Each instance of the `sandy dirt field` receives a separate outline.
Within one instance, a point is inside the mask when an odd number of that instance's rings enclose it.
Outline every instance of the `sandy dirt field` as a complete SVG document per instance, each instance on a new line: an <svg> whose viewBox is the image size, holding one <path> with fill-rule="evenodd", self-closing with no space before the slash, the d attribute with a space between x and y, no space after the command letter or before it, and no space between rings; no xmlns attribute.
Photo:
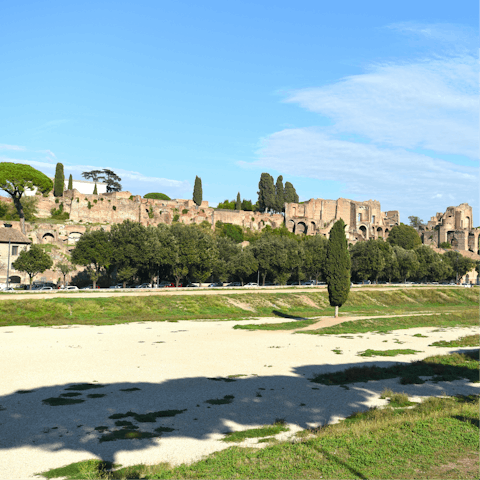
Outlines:
<svg viewBox="0 0 480 480"><path fill-rule="evenodd" d="M454 339L464 335L478 333L478 328L445 329L425 328L393 331L389 334L360 334L345 336L326 336L295 334L290 331L253 331L232 329L239 321L181 321L176 323L162 322L133 323L107 326L77 326L34 328L25 326L0 328L0 360L2 367L0 402L0 479L34 478L35 473L92 458L107 460L124 465L165 462L176 464L194 461L231 445L220 441L226 432L270 424L280 418L287 422L290 431L277 435L278 439L288 439L298 430L338 421L356 411L387 403L378 397L387 386L415 397L478 393L479 385L463 380L435 384L430 382L420 385L399 385L398 379L354 384L348 388L316 384L308 381L314 374L341 370L357 364L386 366L462 349L429 347L433 341ZM174 429L158 438L121 440L100 442L102 426L115 431L117 421L131 421L143 431L153 432L158 426ZM380 350L406 348L418 350L418 354L393 357L359 357L358 353L368 348ZM142 422L143 417L108 418L115 414L162 412L175 409L174 416L160 416L153 422ZM43 401L50 398L82 400L77 404L53 406ZM260 318L259 323L278 323L278 318ZM323 318L316 327L331 324L332 318ZM251 438L240 445L264 445ZM210 401L223 399L223 405ZM75 390L80 383L86 390ZM412 336L422 333L426 338Z"/></svg>

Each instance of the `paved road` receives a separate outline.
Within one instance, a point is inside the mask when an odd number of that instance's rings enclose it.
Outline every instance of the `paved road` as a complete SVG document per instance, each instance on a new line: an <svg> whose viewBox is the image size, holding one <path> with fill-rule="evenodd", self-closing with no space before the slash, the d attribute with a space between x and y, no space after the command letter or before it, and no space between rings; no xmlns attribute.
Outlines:
<svg viewBox="0 0 480 480"><path fill-rule="evenodd" d="M221 288L177 288L117 290L113 289L101 289L97 291L73 291L67 292L56 290L51 291L35 292L22 291L0 294L0 300L9 300L13 299L17 300L36 299L67 298L102 298L124 296L131 296L138 297L164 295L211 295L236 294L287 293L309 293L317 291L326 291L326 285L312 287L283 287ZM459 286L419 285L408 285L379 286L371 285L356 285L351 289L354 291L360 289L364 290L368 289L379 291L410 288L435 289L440 287L445 288L460 288Z"/></svg>

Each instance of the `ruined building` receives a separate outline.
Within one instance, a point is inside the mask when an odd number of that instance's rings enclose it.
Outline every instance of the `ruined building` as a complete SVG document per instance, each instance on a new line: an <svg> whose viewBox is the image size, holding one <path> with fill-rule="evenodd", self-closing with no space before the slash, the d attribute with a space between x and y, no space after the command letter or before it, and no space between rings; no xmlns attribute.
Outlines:
<svg viewBox="0 0 480 480"><path fill-rule="evenodd" d="M448 207L445 213L438 213L430 219L426 226L419 227L422 238L422 242L427 245L431 245L438 248L442 243L447 242L455 249L461 251L470 251L477 254L479 250L479 242L480 228L473 228L472 218L473 220L472 207L465 202L456 207Z"/></svg>
<svg viewBox="0 0 480 480"><path fill-rule="evenodd" d="M360 202L341 198L337 200L311 199L303 203L291 203L285 205L285 225L292 232L299 234L313 235L320 234L328 236L333 224L341 218L346 223L346 235L349 243L355 243L360 240L365 240L382 238L386 239L391 228L400 223L399 211L392 211L382 212L380 202L371 200Z"/></svg>

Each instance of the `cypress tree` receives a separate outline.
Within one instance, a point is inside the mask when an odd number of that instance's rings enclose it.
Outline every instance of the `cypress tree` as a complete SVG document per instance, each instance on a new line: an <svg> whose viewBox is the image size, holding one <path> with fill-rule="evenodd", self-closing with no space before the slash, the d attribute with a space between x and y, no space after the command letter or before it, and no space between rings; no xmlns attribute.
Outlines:
<svg viewBox="0 0 480 480"><path fill-rule="evenodd" d="M240 193L238 192L235 206L235 210L240 210L242 209L242 205L241 200Z"/></svg>
<svg viewBox="0 0 480 480"><path fill-rule="evenodd" d="M345 224L341 218L333 226L331 230L327 246L325 266L325 274L328 290L330 305L335 307L335 317L338 317L338 308L342 306L347 300L351 284L350 275L351 261L345 233Z"/></svg>
<svg viewBox="0 0 480 480"><path fill-rule="evenodd" d="M94 188L93 193L94 195L98 195L97 185L96 182Z"/></svg>
<svg viewBox="0 0 480 480"><path fill-rule="evenodd" d="M284 195L283 176L279 175L277 179L275 189L276 205L276 209L279 213L283 212L284 208L284 202L285 204Z"/></svg>
<svg viewBox="0 0 480 480"><path fill-rule="evenodd" d="M73 179L72 174L70 174L68 184L68 190L72 190L73 188Z"/></svg>
<svg viewBox="0 0 480 480"><path fill-rule="evenodd" d="M298 203L299 199L299 198L294 187L292 183L288 182L285 183L284 194L284 202L287 203Z"/></svg>
<svg viewBox="0 0 480 480"><path fill-rule="evenodd" d="M57 163L54 181L54 196L57 197L63 196L64 188L64 184L65 180L64 175L64 169L63 164L59 163Z"/></svg>
<svg viewBox="0 0 480 480"><path fill-rule="evenodd" d="M268 209L276 209L275 193L275 189L273 177L267 173L262 173L259 183L258 200L259 211L264 211Z"/></svg>
<svg viewBox="0 0 480 480"><path fill-rule="evenodd" d="M196 176L194 185L193 196L193 200L197 206L200 206L202 202L203 193L202 189L202 185L201 178L197 176Z"/></svg>

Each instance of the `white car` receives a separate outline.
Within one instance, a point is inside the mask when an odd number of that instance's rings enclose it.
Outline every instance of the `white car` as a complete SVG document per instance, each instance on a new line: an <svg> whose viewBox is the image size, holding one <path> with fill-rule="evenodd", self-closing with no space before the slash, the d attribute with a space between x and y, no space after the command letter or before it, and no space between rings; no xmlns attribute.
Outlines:
<svg viewBox="0 0 480 480"><path fill-rule="evenodd" d="M53 289L53 287L47 286L43 287L42 287L39 289L37 290L44 291L52 291Z"/></svg>
<svg viewBox="0 0 480 480"><path fill-rule="evenodd" d="M245 283L244 287L258 287L258 284L255 282L250 282L246 284Z"/></svg>

